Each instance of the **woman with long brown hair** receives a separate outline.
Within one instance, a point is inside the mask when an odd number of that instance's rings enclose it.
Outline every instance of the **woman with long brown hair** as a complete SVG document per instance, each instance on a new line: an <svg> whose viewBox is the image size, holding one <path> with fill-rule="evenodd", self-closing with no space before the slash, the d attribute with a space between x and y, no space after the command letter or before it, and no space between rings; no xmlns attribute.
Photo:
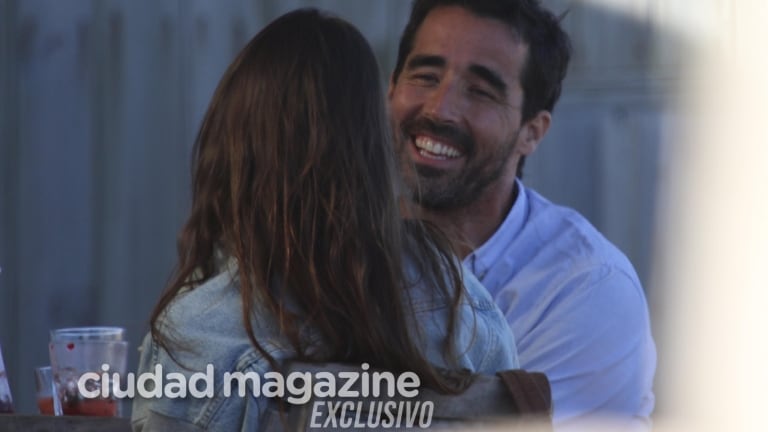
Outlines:
<svg viewBox="0 0 768 432"><path fill-rule="evenodd" d="M151 333L144 341L139 372L154 372L157 366L187 376L213 366L216 389L204 398L183 397L137 398L134 402L134 430L153 430L180 424L215 430L256 430L268 401L264 397L225 395L222 382L225 373L279 371L285 361L367 363L373 368L397 372L413 371L424 385L442 391L456 390L441 369L492 373L517 366L510 330L492 300L476 280L466 279L446 240L422 221L401 219L396 170L377 63L364 37L349 23L307 8L279 17L253 38L224 73L203 121L194 149L192 210L178 241L179 262L175 274L151 316Z"/></svg>

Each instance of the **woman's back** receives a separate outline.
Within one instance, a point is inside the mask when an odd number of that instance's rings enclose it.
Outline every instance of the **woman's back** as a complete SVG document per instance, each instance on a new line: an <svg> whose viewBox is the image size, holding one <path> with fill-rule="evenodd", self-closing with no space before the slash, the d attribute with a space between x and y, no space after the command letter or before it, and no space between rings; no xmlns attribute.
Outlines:
<svg viewBox="0 0 768 432"><path fill-rule="evenodd" d="M181 374L187 384L192 375L211 367L213 387L210 397L181 399L163 398L156 400L137 397L134 401L132 419L134 430L141 431L159 430L151 425L164 418L166 427L174 422L190 423L205 430L256 430L271 398L265 397L262 386L269 382L267 372L274 372L267 358L253 347L241 321L232 315L242 310L235 262L230 262L220 274L194 289L180 294L169 306L161 321L161 327L183 329L183 335L178 336L177 344L185 348L172 351L174 358L147 335L142 345L139 371L155 371L156 365L161 364L163 377L171 373ZM513 337L503 317L486 290L470 275L466 281L466 291L457 312L458 325L454 337L460 353L455 364L472 372L489 374L518 367L517 358L511 342ZM451 299L434 291L429 284L416 284L409 293L414 318L410 328L416 333L424 355L438 367L453 367L445 363L443 349L447 334L449 313L453 307ZM256 337L269 353L279 362L296 358L291 344L280 332L278 320L262 303L256 302L253 326ZM233 380L228 397L224 387L225 373L259 377L258 385L251 383L244 395L239 395L239 381ZM323 350L322 335L308 328L306 344Z"/></svg>
<svg viewBox="0 0 768 432"><path fill-rule="evenodd" d="M253 38L225 72L204 118L195 148L191 215L179 235L179 267L151 316L151 338L146 340L140 371L153 371L156 363L184 374L199 372L210 363L216 373L252 371L258 374L278 370L284 360L362 364L396 373L414 372L423 384L440 391L455 391L457 387L439 368L490 371L515 365L512 336L485 290L471 282L471 296L464 292L460 265L445 240L420 221L400 219L398 181L376 61L364 37L349 23L313 10L300 10L278 18ZM140 430L150 411L212 427L248 419L255 422L261 409L258 397L226 398L220 379L211 400L161 398L135 401L134 425Z"/></svg>

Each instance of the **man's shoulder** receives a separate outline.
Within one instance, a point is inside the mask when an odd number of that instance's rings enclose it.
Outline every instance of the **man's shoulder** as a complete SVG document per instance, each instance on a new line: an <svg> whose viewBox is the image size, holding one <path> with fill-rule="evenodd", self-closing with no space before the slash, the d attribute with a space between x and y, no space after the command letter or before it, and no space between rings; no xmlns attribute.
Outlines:
<svg viewBox="0 0 768 432"><path fill-rule="evenodd" d="M572 209L554 204L534 191L529 191L529 214L522 232L505 252L505 260L516 263L506 275L498 275L499 286L496 301L508 310L515 310L516 325L525 329L520 334L526 334L549 316L548 322L558 322L577 327L579 322L593 328L596 324L596 311L603 307L600 314L603 324L612 321L608 312L636 316L639 324L646 318L647 309L643 287L635 270L628 258L579 213ZM530 252L525 256L520 256L515 253L524 247ZM558 319L552 320L552 314L559 315Z"/></svg>
<svg viewBox="0 0 768 432"><path fill-rule="evenodd" d="M489 284L517 339L521 365L524 369L545 371L551 380L555 408L555 421L562 421L591 412L599 411L629 413L646 418L653 405L652 380L655 363L655 350L650 330L647 306L641 284L632 265L623 253L600 233L584 216L570 208L554 204L533 190L525 189L525 217L517 234L504 244L503 256L496 260L493 270L483 282Z"/></svg>
<svg viewBox="0 0 768 432"><path fill-rule="evenodd" d="M533 257L545 260L555 260L569 263L574 270L580 268L614 268L628 273L631 278L636 278L633 267L623 252L603 235L593 224L577 211L571 208L553 203L532 189L526 189L529 206L529 211L519 240L535 251ZM514 248L510 248L509 253L514 253Z"/></svg>

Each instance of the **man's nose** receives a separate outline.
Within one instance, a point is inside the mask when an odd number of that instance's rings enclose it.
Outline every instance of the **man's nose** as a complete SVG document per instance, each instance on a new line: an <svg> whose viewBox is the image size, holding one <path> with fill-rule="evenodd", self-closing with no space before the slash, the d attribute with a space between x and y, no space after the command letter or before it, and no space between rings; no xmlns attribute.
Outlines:
<svg viewBox="0 0 768 432"><path fill-rule="evenodd" d="M430 94L428 99L425 104L424 109L426 115L436 120L458 123L460 119L460 114L462 110L463 100L459 86L455 83L447 82L443 82Z"/></svg>

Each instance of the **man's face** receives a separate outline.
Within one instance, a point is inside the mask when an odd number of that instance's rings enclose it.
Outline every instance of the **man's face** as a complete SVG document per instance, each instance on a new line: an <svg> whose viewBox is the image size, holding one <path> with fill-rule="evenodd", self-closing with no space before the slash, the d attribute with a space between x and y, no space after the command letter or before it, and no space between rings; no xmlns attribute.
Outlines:
<svg viewBox="0 0 768 432"><path fill-rule="evenodd" d="M501 21L477 16L458 6L437 7L429 13L416 33L412 50L406 59L401 74L390 83L389 97L396 147L403 176L415 195L415 200L425 208L439 210L466 207L503 180L513 179L520 154L516 149L520 128L523 94L519 78L527 53L527 46Z"/></svg>

